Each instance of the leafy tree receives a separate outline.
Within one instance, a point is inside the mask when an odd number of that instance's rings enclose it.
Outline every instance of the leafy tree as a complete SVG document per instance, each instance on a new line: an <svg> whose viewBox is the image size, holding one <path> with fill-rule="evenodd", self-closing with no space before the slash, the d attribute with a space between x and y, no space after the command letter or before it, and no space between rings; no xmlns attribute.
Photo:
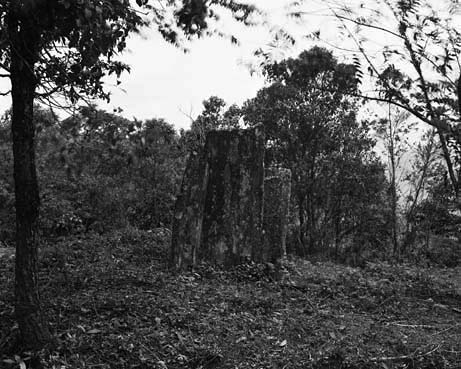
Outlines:
<svg viewBox="0 0 461 369"><path fill-rule="evenodd" d="M0 127L0 152L1 158L0 162L1 182L1 196L0 227L1 238L6 241L11 242L14 240L14 191L13 168L13 160L11 126L11 108L4 113L1 119ZM45 109L38 105L34 105L35 116L34 118L37 129L37 134L39 143L37 144L39 153L44 151L41 144L41 139L48 134L50 127L54 126L57 122L57 116L50 110ZM40 172L43 161L39 159L38 167ZM52 149L57 149L54 145Z"/></svg>
<svg viewBox="0 0 461 369"><path fill-rule="evenodd" d="M211 130L218 129L229 129L238 128L240 124L240 120L242 113L240 108L236 105L232 105L226 110L226 102L222 99L216 96L212 96L203 102L203 110L192 122L190 130L183 132L183 138L184 144L189 151L196 151L205 145L206 134Z"/></svg>
<svg viewBox="0 0 461 369"><path fill-rule="evenodd" d="M73 115L61 122L57 130L64 140L58 154L51 152L48 154L55 155L55 159L63 161L69 171L75 174L82 173L87 169L94 174L102 174L106 175L117 174L126 164L126 159L125 155L127 143L126 141L133 132L141 127L141 122L133 122L120 116L97 109L93 106L80 108L78 113Z"/></svg>
<svg viewBox="0 0 461 369"><path fill-rule="evenodd" d="M427 195L418 203L414 207L412 215L411 231L409 239L413 247L407 251L408 254L416 256L418 260L422 259L430 262L447 266L454 266L459 265L461 258L461 254L459 246L459 242L461 234L461 218L456 200L450 185L446 168L439 162L433 165L427 178L425 187Z"/></svg>
<svg viewBox="0 0 461 369"><path fill-rule="evenodd" d="M37 132L37 161L38 177L41 189L40 236L47 238L91 231L105 232L130 226L145 229L169 226L176 188L179 182L185 156L180 146L179 136L171 125L160 119L151 119L145 122L128 120L117 115L90 107L83 107L70 118L60 121L50 112L36 106ZM6 175L0 200L4 206L0 214L0 229L4 240L11 241L14 218L14 196L12 176ZM11 119L7 114L4 121L5 140L0 152L5 158L0 164L0 172L12 173L11 136L9 132Z"/></svg>
<svg viewBox="0 0 461 369"><path fill-rule="evenodd" d="M418 143L414 154L414 158L411 169L408 175L405 179L406 185L410 188L405 200L404 211L405 229L403 234L402 249L403 254L410 251L410 247L415 243L418 230L416 225L417 221L417 215L420 203L428 198L428 191L431 186L431 182L433 178L440 177L440 171L443 167L440 162L440 157L439 153L440 149L436 139L436 131L433 129L426 132Z"/></svg>
<svg viewBox="0 0 461 369"><path fill-rule="evenodd" d="M338 47L355 51L354 62L360 70L363 78L366 73L374 83L374 93L356 93L355 95L368 99L392 104L409 112L415 117L436 129L454 194L458 197L460 192L459 172L461 139L459 134L461 118L461 66L459 55L461 48L461 36L456 23L460 3L456 0L444 0L436 3L426 0L396 0L374 1L365 5L362 1L353 1L345 5L333 0L325 2L331 13L338 21L340 34L350 41L345 44L344 37ZM384 40L386 46L375 51L371 41L378 39ZM292 14L302 17L305 12L299 6ZM321 38L320 32L315 32L314 37Z"/></svg>
<svg viewBox="0 0 461 369"><path fill-rule="evenodd" d="M450 193L446 177L439 167L438 174L434 177L432 177L430 185L428 189L428 196L418 205L417 214L418 221L421 228L434 234L449 236L459 236L459 227L461 224L461 218L453 206L452 193Z"/></svg>
<svg viewBox="0 0 461 369"><path fill-rule="evenodd" d="M179 137L173 127L162 119L151 119L144 122L127 120L114 114L99 110L82 108L78 114L62 122L58 131L64 139L58 150L48 150L47 163L56 162L55 166L47 166L50 175L44 176L52 181L58 176L50 174L62 166L58 161L63 161L68 173L62 181L64 188L55 197L60 198L64 197L73 204L73 212L79 218L86 229L96 229L104 231L129 225L147 229L169 225L175 192L179 179L184 156L180 149ZM43 206L48 209L46 202ZM51 188L56 186L43 186Z"/></svg>
<svg viewBox="0 0 461 369"><path fill-rule="evenodd" d="M169 226L172 218L175 196L181 180L184 167L185 156L180 146L180 138L173 126L162 119L152 119L144 122L140 130L135 133L130 139L133 150L135 161L134 165L130 168L130 177L134 179L134 187L138 189L134 203L132 223L143 229L148 229L159 227Z"/></svg>
<svg viewBox="0 0 461 369"><path fill-rule="evenodd" d="M12 111L12 127L16 208L16 256L15 311L23 343L27 346L40 346L50 341L50 334L44 322L40 307L37 284L37 263L39 204L39 196L35 163L35 147L34 98L45 99L52 104L56 104L55 93L61 93L73 103L86 96L109 98L102 81L105 74L119 76L129 67L117 59L117 55L125 49L128 35L149 23L128 0L14 0L0 2L0 68L5 72L0 75L9 79L11 83ZM175 9L176 2L167 0L150 4L148 0L137 0L137 5L152 14L153 22L168 41L177 42L181 32L186 35L200 35L207 32L207 18L219 18L212 5L230 10L236 20L247 23L250 15L255 12L254 6L240 4L233 1L217 0L208 2L201 0L185 0ZM174 16L173 23L166 15L172 7Z"/></svg>
<svg viewBox="0 0 461 369"><path fill-rule="evenodd" d="M389 181L390 202L391 212L393 253L395 257L400 258L401 250L399 223L399 212L400 186L402 183L402 177L404 169L402 166L402 160L404 156L409 150L411 146L408 140L408 135L412 126L407 120L410 114L403 110L392 112L392 106L388 104L388 117L380 120L374 124L377 135L385 146L385 155L387 159L387 170Z"/></svg>
<svg viewBox="0 0 461 369"><path fill-rule="evenodd" d="M255 98L245 103L243 109L245 122L251 125L261 123L266 127L267 144L266 159L267 164L277 164L292 169L293 193L299 220L299 240L302 245L302 252L319 251L334 243L337 250L344 239L359 229L365 220L363 208L377 201L373 196L382 193L382 167L371 152L372 142L367 135L367 127L359 123L356 118L357 101L346 94L357 90L357 78L354 65L338 63L331 52L318 46L301 53L298 58L289 59L266 66L265 72L271 85L260 90Z"/></svg>

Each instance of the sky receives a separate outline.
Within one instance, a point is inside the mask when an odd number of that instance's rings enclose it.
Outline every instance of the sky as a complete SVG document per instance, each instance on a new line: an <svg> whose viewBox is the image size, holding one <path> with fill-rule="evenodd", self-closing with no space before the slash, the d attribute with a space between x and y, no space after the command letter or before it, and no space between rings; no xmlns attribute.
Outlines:
<svg viewBox="0 0 461 369"><path fill-rule="evenodd" d="M174 46L166 43L159 35L152 32L146 40L137 37L129 43L130 52L123 58L132 68L130 75L123 75L121 89L113 89L110 105L102 104L100 106L107 109L121 107L124 115L128 118L135 116L140 119L145 119L156 117L164 118L178 128L185 128L189 126L192 118L196 117L202 110L202 101L213 95L221 97L229 104L235 103L240 104L248 98L253 97L264 82L262 77L257 75L251 75L249 69L243 64L244 60L251 58L251 46L240 47L234 46L228 41L216 37L193 42L190 46L189 52L185 53Z"/></svg>
<svg viewBox="0 0 461 369"><path fill-rule="evenodd" d="M255 60L253 53L258 48L268 48L271 38L267 27L254 27L248 28L230 21L224 16L219 28L237 36L241 42L240 46L233 45L226 39L215 37L197 40L185 45L189 50L188 54L164 41L156 31L151 29L144 30L140 36L131 37L128 42L128 48L120 58L131 66L131 73L122 75L122 84L117 88L112 81L107 81L108 90L112 93L111 103L98 102L98 107L110 111L120 108L123 116L130 119L134 117L139 119L164 118L178 129L190 127L191 120L202 111L202 101L214 95L223 99L230 105L235 103L240 105L246 100L255 96L258 90L264 86L264 78L258 73L251 74L247 64ZM294 56L304 49L311 47L314 43L305 39L303 36L318 29L322 29L322 35L337 42L338 28L332 18L325 17L325 0L305 0L305 8L309 15L301 25L293 26L294 21L287 18L285 5L293 0L251 0L267 13L270 24L282 27L299 36L297 45L289 50L285 50L280 56ZM10 107L10 96L0 97L0 113ZM373 38L374 46L378 52L388 40ZM8 89L8 82L6 78L0 78L0 92ZM347 57L347 52L340 56L340 50L333 50L337 57Z"/></svg>
<svg viewBox="0 0 461 369"><path fill-rule="evenodd" d="M241 42L240 46L232 45L229 40L217 37L196 40L186 45L189 50L187 53L164 41L155 30L144 30L140 36L131 37L127 44L127 49L120 59L131 66L131 73L122 75L122 84L117 88L112 81L106 81L112 95L110 103L99 102L98 107L110 111L117 108L122 108L121 115L131 119L135 117L139 119L164 118L178 129L189 127L191 122L202 110L202 101L213 95L219 96L230 105L234 103L240 105L247 99L253 97L264 84L262 75L252 74L245 63L252 59L253 52L260 47L264 47L270 40L268 30L263 27L246 28L224 19L222 27L238 37ZM259 6L273 16L282 13L285 0L259 0ZM10 96L0 97L0 113L11 105ZM8 81L3 77L0 81L0 91L8 90Z"/></svg>
<svg viewBox="0 0 461 369"><path fill-rule="evenodd" d="M257 90L263 85L263 79L259 76L251 76L248 68L241 64L242 59L252 57L249 48L233 46L226 40L215 38L197 41L190 45L190 51L186 53L167 43L156 32L150 32L144 37L132 37L128 43L128 49L121 59L131 66L131 72L122 74L122 84L118 87L114 86L114 81L106 81L112 94L110 103L98 102L99 107L110 111L116 108L122 108L122 115L128 118L148 119L156 117L163 118L178 128L187 128L190 124L190 116L194 117L200 113L202 101L213 95L219 96L229 103L241 104L244 100L255 95ZM10 96L0 97L0 112L6 111L11 104ZM8 81L3 77L0 81L0 91L8 89Z"/></svg>

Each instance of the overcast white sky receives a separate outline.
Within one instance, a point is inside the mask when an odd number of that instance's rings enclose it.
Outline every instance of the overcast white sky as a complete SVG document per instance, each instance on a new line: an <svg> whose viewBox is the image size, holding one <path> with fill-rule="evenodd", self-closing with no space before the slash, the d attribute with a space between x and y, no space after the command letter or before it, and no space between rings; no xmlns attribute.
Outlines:
<svg viewBox="0 0 461 369"><path fill-rule="evenodd" d="M119 107L124 110L121 114L128 118L148 119L155 117L164 118L178 128L188 128L191 122L189 116L195 117L202 111L202 101L213 95L223 98L229 105L235 103L239 105L247 99L253 97L264 84L262 76L255 74L251 75L249 68L244 64L254 59L253 52L260 47L266 47L271 39L268 29L264 27L254 27L248 28L223 20L224 29L238 37L241 42L240 46L232 45L228 40L217 37L196 40L187 45L189 52L185 53L174 46L165 42L157 32L152 30L144 30L142 37L134 36L129 40L127 50L120 58L131 66L131 73L122 75L122 84L118 87L109 88L112 94L111 103L98 102L99 107L109 111ZM252 0L269 15L269 21L278 26L286 26L292 22L285 18L285 5L291 2L290 0ZM10 96L0 97L0 113L10 107ZM317 17L308 27L306 24L306 32L314 30L321 20ZM0 81L0 91L8 90L8 80L3 77ZM298 49L303 47L298 44Z"/></svg>
<svg viewBox="0 0 461 369"><path fill-rule="evenodd" d="M225 27L240 38L241 46L232 45L228 40L217 37L197 40L188 45L189 52L185 53L174 46L165 42L157 32L150 30L144 30L143 37L135 36L128 41L128 49L121 58L133 68L130 74L124 73L120 88L111 88L112 94L111 104L99 103L99 107L109 110L119 107L124 110L121 114L129 118L147 119L154 117L163 117L178 128L190 126L190 120L187 115L197 116L202 108L201 102L211 96L216 94L230 104L235 103L239 104L256 94L257 90L263 86L263 77L256 75L252 76L244 63L250 60L255 49L265 45L270 41L268 31L261 27L255 28L246 28L225 22ZM260 5L270 14L282 13L287 0L259 0ZM0 97L0 113L10 107L10 97ZM0 82L0 90L6 90L9 82L4 77Z"/></svg>
<svg viewBox="0 0 461 369"><path fill-rule="evenodd" d="M222 98L229 104L240 104L247 99L253 97L264 84L263 78L258 74L251 75L245 63L254 59L253 52L260 47L266 47L270 41L269 31L263 27L247 28L223 21L224 29L238 36L241 42L240 46L232 45L227 39L213 38L197 40L188 45L189 53L184 53L179 49L165 42L155 31L145 30L143 37L135 36L128 41L128 49L121 59L131 65L132 70L130 74L123 74L120 88L111 87L112 97L110 104L100 103L99 107L109 110L119 107L124 110L121 114L128 118L146 119L155 117L164 118L178 128L186 128L191 124L188 115L196 117L202 109L201 102L211 96L216 95ZM338 29L332 20L322 16L325 12L324 0L307 0L305 9L312 14L305 23L296 27L295 33L301 36L320 28L323 35L328 34L334 39L337 35ZM284 17L285 7L292 0L253 0L258 6L269 14L271 23L285 28L292 27L293 22ZM303 49L311 47L313 43L304 40L286 55L294 56ZM0 113L10 107L10 97L0 97ZM3 77L0 81L0 91L6 91L8 80ZM374 40L377 50L382 49L379 40ZM335 55L340 56L339 51L335 49Z"/></svg>
<svg viewBox="0 0 461 369"><path fill-rule="evenodd" d="M160 36L151 31L147 39L134 38L129 44L130 51L123 58L132 68L131 74L123 76L121 88L125 91L114 89L110 105L101 104L101 108L121 107L125 116L129 118L135 116L142 119L157 117L162 117L179 128L190 126L190 120L187 115L195 116L200 113L203 100L213 95L217 95L230 104L235 103L240 104L248 98L254 96L256 92L263 84L263 79L259 76L251 76L248 68L243 65L241 61L251 58L252 44L246 43L240 47L231 45L229 41L217 38L199 40L190 45L190 51L185 53L162 40Z"/></svg>

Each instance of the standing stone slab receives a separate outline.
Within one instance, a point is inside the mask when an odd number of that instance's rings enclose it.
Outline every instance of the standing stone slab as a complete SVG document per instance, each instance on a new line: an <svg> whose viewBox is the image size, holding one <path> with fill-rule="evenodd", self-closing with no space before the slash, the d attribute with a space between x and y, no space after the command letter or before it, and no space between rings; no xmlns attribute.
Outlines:
<svg viewBox="0 0 461 369"><path fill-rule="evenodd" d="M247 130L213 131L208 134L205 149L209 171L205 202L202 235L202 246L200 250L200 259L223 265L235 265L245 259L259 260L259 249L262 243L263 188L264 182L264 133L262 127Z"/></svg>
<svg viewBox="0 0 461 369"><path fill-rule="evenodd" d="M171 261L174 266L181 268L187 265L196 265L197 254L201 241L203 213L208 170L203 151L199 152L194 152L190 154L183 177L180 191L175 204L174 215L172 229L171 252Z"/></svg>
<svg viewBox="0 0 461 369"><path fill-rule="evenodd" d="M264 132L261 126L246 130L212 131L208 133L202 154L191 155L184 176L180 194L176 203L173 223L171 260L175 266L180 268L190 265L196 265L199 260L228 266L237 264L246 258L262 262L263 193L264 179Z"/></svg>
<svg viewBox="0 0 461 369"><path fill-rule="evenodd" d="M273 167L265 170L264 191L264 218L263 222L264 236L264 240L262 250L264 260L274 262L286 256L286 239L288 231L288 218L291 190L291 172L289 169Z"/></svg>

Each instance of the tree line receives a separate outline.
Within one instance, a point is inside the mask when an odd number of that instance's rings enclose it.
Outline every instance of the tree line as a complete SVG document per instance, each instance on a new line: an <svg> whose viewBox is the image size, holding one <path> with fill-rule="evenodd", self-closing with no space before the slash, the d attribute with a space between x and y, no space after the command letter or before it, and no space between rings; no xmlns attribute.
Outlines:
<svg viewBox="0 0 461 369"><path fill-rule="evenodd" d="M432 237L441 236L440 243L450 244L449 238L458 237L457 225L460 220L436 137L432 131L428 131L418 144L411 142L411 124L393 116L378 121L358 118L363 101L347 94L358 89L355 65L339 63L331 51L315 46L295 57L265 67L267 85L240 107L236 105L227 106L223 99L213 96L203 102L203 110L193 121L190 129L177 132L172 125L162 119L132 120L101 110L94 106L85 106L66 119L60 119L49 109L35 105L35 122L37 129L37 165L41 191L40 236L47 238L63 237L87 232L103 233L126 227L148 230L170 227L174 202L188 155L202 147L207 132L213 129L231 129L263 124L266 131L266 166L281 166L292 170L292 191L288 251L303 256L316 255L356 263L372 258L410 257L430 258ZM0 143L2 181L0 229L3 241L14 243L14 206L13 159L11 147L11 110L2 116ZM411 167L405 168L406 177L397 179L402 152L412 151ZM377 143L385 146L384 154L377 154Z"/></svg>

